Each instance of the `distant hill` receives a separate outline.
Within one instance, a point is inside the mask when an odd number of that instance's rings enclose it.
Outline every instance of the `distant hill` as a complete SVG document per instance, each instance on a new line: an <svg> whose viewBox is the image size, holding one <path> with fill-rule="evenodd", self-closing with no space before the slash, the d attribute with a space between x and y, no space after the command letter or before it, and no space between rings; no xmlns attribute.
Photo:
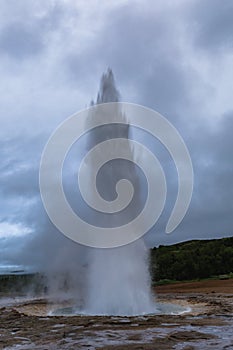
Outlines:
<svg viewBox="0 0 233 350"><path fill-rule="evenodd" d="M170 280L189 280L206 278L233 273L233 237L227 238L208 240L195 240L181 243L169 246L160 246L151 250L151 269L153 281ZM225 276L219 276L223 278Z"/></svg>

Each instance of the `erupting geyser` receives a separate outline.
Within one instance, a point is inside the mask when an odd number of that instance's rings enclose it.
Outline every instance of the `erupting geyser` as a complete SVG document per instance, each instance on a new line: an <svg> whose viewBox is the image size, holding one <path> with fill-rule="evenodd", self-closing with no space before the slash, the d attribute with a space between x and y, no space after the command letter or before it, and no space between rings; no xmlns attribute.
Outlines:
<svg viewBox="0 0 233 350"><path fill-rule="evenodd" d="M87 280L87 291L84 309L85 313L92 314L119 315L134 315L152 313L156 311L155 305L151 291L149 270L148 251L142 238L138 240L122 247L102 249L91 249L89 252L89 258ZM136 166L132 163L117 159L106 164L106 168L101 175L97 187L106 200L112 200L111 196L114 196L114 185L121 179L127 179L133 184L134 190L134 199L132 205L128 206L119 218L119 213L106 215L102 221L102 225L106 227L113 227L119 224L120 220L124 222L133 218L140 210L143 204L141 183ZM98 129L90 134L88 142L88 149L104 140L109 140L115 138L122 138L129 139L129 125L125 124L120 124L118 115L118 124L110 124ZM115 86L113 72L109 69L107 73L103 75L100 88L97 99L96 104L112 102L118 102L119 94ZM91 118L101 118L101 115L96 115L92 113L86 123L91 123ZM89 174L93 171L91 158L87 166ZM132 153L133 149L128 142L127 148L127 152ZM121 115L122 120L128 117Z"/></svg>
<svg viewBox="0 0 233 350"><path fill-rule="evenodd" d="M44 205L51 221L69 240L60 237L57 243L57 257L47 270L51 272L49 280L55 288L55 292L58 297L60 288L65 294L66 300L74 306L56 310L52 314L122 315L126 316L157 313L180 313L188 311L167 304L155 303L151 287L149 268L149 253L142 236L153 227L163 210L166 199L166 179L160 163L153 153L141 143L132 139L134 127L147 131L161 141L174 159L180 181L177 199L166 228L167 232L174 230L182 219L189 205L192 191L192 167L189 154L182 139L174 127L162 116L141 106L120 103L112 71L108 70L103 76L96 102L92 102L90 108L72 116L62 123L49 140L43 153L40 170L40 187ZM63 189L62 177L63 167L69 151L77 140L78 152L72 160L64 176L69 186L64 186L74 207L69 205ZM78 213L73 210L78 203ZM186 179L190 179L188 191Z"/></svg>

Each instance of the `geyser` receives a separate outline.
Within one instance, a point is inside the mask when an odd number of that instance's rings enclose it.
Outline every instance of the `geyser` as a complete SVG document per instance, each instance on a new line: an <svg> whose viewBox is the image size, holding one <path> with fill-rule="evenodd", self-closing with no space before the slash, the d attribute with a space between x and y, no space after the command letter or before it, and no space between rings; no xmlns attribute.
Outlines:
<svg viewBox="0 0 233 350"><path fill-rule="evenodd" d="M156 309L151 290L149 268L149 253L142 238L138 240L122 247L102 249L91 249L88 253L87 282L87 289L84 312L88 314L121 315L137 315L141 314L154 313ZM98 190L106 200L112 200L114 196L114 185L121 179L127 179L133 184L134 190L134 197L131 204L121 213L112 213L104 216L101 222L102 226L110 228L130 220L136 216L143 205L143 201L142 188L138 170L135 165L117 159L107 164L97 183ZM89 149L103 140L107 140L115 138L122 138L129 139L129 134L130 130L129 125L121 124L118 117L118 124L110 124L91 133L88 140L87 148ZM102 78L96 104L112 102L118 102L119 94L116 88L113 74L110 68ZM90 159L87 168L90 175L92 174L94 160ZM93 112L87 122L91 124L92 118L101 118L101 115L96 115ZM128 142L127 148L127 152L132 153L133 151ZM122 115L121 118L127 118L127 116Z"/></svg>
<svg viewBox="0 0 233 350"><path fill-rule="evenodd" d="M54 153L49 151L42 162L42 180L45 197L50 199L49 211L52 207L52 217L58 217L59 222L68 226L75 215L69 216L70 212L60 208L57 195L62 192L59 187L52 195L47 189L57 188L57 176L60 171L60 161L55 162L56 156L62 154L61 148L73 134L72 140L78 140L76 147L67 151L64 166L65 170L63 174L65 192L73 210L71 214L77 209L76 216L80 214L86 226L71 225L74 229L74 233L81 234L89 239L87 246L78 244L62 236L42 235L40 239L46 243L44 251L46 255L50 240L57 238L52 246L52 250L56 252L54 259L45 259L45 270L48 277L48 292L52 300L63 301L68 301L70 313L98 315L134 315L156 313L156 307L151 289L151 283L149 271L149 252L142 238L136 240L135 230L146 232L140 229L154 211L154 198L152 202L152 211L147 211L139 225L137 219L144 208L148 193L147 183L148 171L144 173L138 162L142 157L145 163L147 159L141 149L139 152L131 139L131 128L127 121L127 114L122 111L119 101L119 94L116 88L112 71L108 70L102 77L99 91L96 101L91 103L92 107L87 110L84 118L80 120L76 117L67 119L76 122L77 129L72 125L56 134L56 141L50 138L49 144L53 146ZM78 139L78 123L84 126L83 138ZM99 245L93 240L99 240L99 231L104 232L103 244ZM157 180L156 172L149 161L149 166L152 170L152 179ZM120 244L113 244L120 236L127 239ZM98 210L99 202L104 205L105 210ZM119 140L123 141L123 150L119 145ZM101 166L96 168L96 164L100 159ZM123 198L123 208L119 199ZM114 110L107 107L115 105ZM58 310L52 313L61 312L63 310ZM94 198L94 206L88 203L92 203ZM121 234L116 235L116 231Z"/></svg>
<svg viewBox="0 0 233 350"><path fill-rule="evenodd" d="M63 308L51 309L50 314L112 315L127 316L164 313L177 314L189 311L176 305L155 302L151 287L151 282L149 270L149 251L146 247L143 238L137 239L141 235L134 235L138 231L143 234L148 230L140 230L153 216L156 205L160 202L160 209L164 196L164 177L158 176L159 168L149 154L145 155L142 149L137 147L137 143L131 139L131 128L127 120L132 120L129 109L121 109L122 104L118 102L119 94L116 88L112 71L108 71L102 78L100 88L96 102L91 103L92 107L85 111L85 118L79 119L75 116L67 120L77 123L66 129L67 123L63 124L65 132L63 142L73 135L70 147L77 138L79 124L83 126L82 133L85 137L77 144L79 152L75 152L75 159L71 157L71 165L66 172L64 178L68 179L68 194L72 204L78 204L83 220L79 230L78 225L80 221L74 221L72 236L82 234L82 240L73 240L86 245L81 245L61 236L56 241L56 259L52 262L46 263L46 269L50 285L48 289L52 300L56 299ZM63 210L57 211L55 199L60 187L53 194L51 206L52 212L59 216L59 224L64 222L68 227L74 216L72 211ZM59 128L58 141L52 139L52 156L47 159L50 172L46 171L44 178L47 190L47 176L53 171L55 153L62 154L60 146L63 145ZM50 181L51 189L57 184L55 175L55 183ZM141 118L141 114L137 114L134 109L133 115ZM79 170L77 187L77 167ZM75 189L71 182L75 179ZM148 201L150 210L146 210ZM64 142L65 146L65 152L68 144Z"/></svg>

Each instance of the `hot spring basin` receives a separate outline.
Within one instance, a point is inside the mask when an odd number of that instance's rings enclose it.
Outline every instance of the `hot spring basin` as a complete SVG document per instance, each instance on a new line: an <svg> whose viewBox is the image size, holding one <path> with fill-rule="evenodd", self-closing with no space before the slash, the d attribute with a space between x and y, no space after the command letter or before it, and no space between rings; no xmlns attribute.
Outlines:
<svg viewBox="0 0 233 350"><path fill-rule="evenodd" d="M133 316L154 315L180 315L186 313L188 313L192 311L191 307L187 306L180 305L175 303L159 302L156 303L156 304L153 312L149 313L136 314L132 313L125 314L121 312L117 313L98 313L94 313L87 310L82 310L78 307L74 306L59 308L53 310L48 314L51 316Z"/></svg>

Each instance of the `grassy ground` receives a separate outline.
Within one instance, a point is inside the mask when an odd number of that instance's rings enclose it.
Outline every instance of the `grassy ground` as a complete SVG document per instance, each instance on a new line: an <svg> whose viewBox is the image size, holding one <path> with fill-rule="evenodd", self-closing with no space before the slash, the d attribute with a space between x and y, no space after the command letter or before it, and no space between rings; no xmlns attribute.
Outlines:
<svg viewBox="0 0 233 350"><path fill-rule="evenodd" d="M226 280L233 279L233 273L229 273L231 274L226 274L217 276L213 276L208 278L198 279L193 279L181 281L166 279L162 279L164 280L157 281L153 283L153 286L157 286L171 284L183 283L196 282L202 281L217 280Z"/></svg>

